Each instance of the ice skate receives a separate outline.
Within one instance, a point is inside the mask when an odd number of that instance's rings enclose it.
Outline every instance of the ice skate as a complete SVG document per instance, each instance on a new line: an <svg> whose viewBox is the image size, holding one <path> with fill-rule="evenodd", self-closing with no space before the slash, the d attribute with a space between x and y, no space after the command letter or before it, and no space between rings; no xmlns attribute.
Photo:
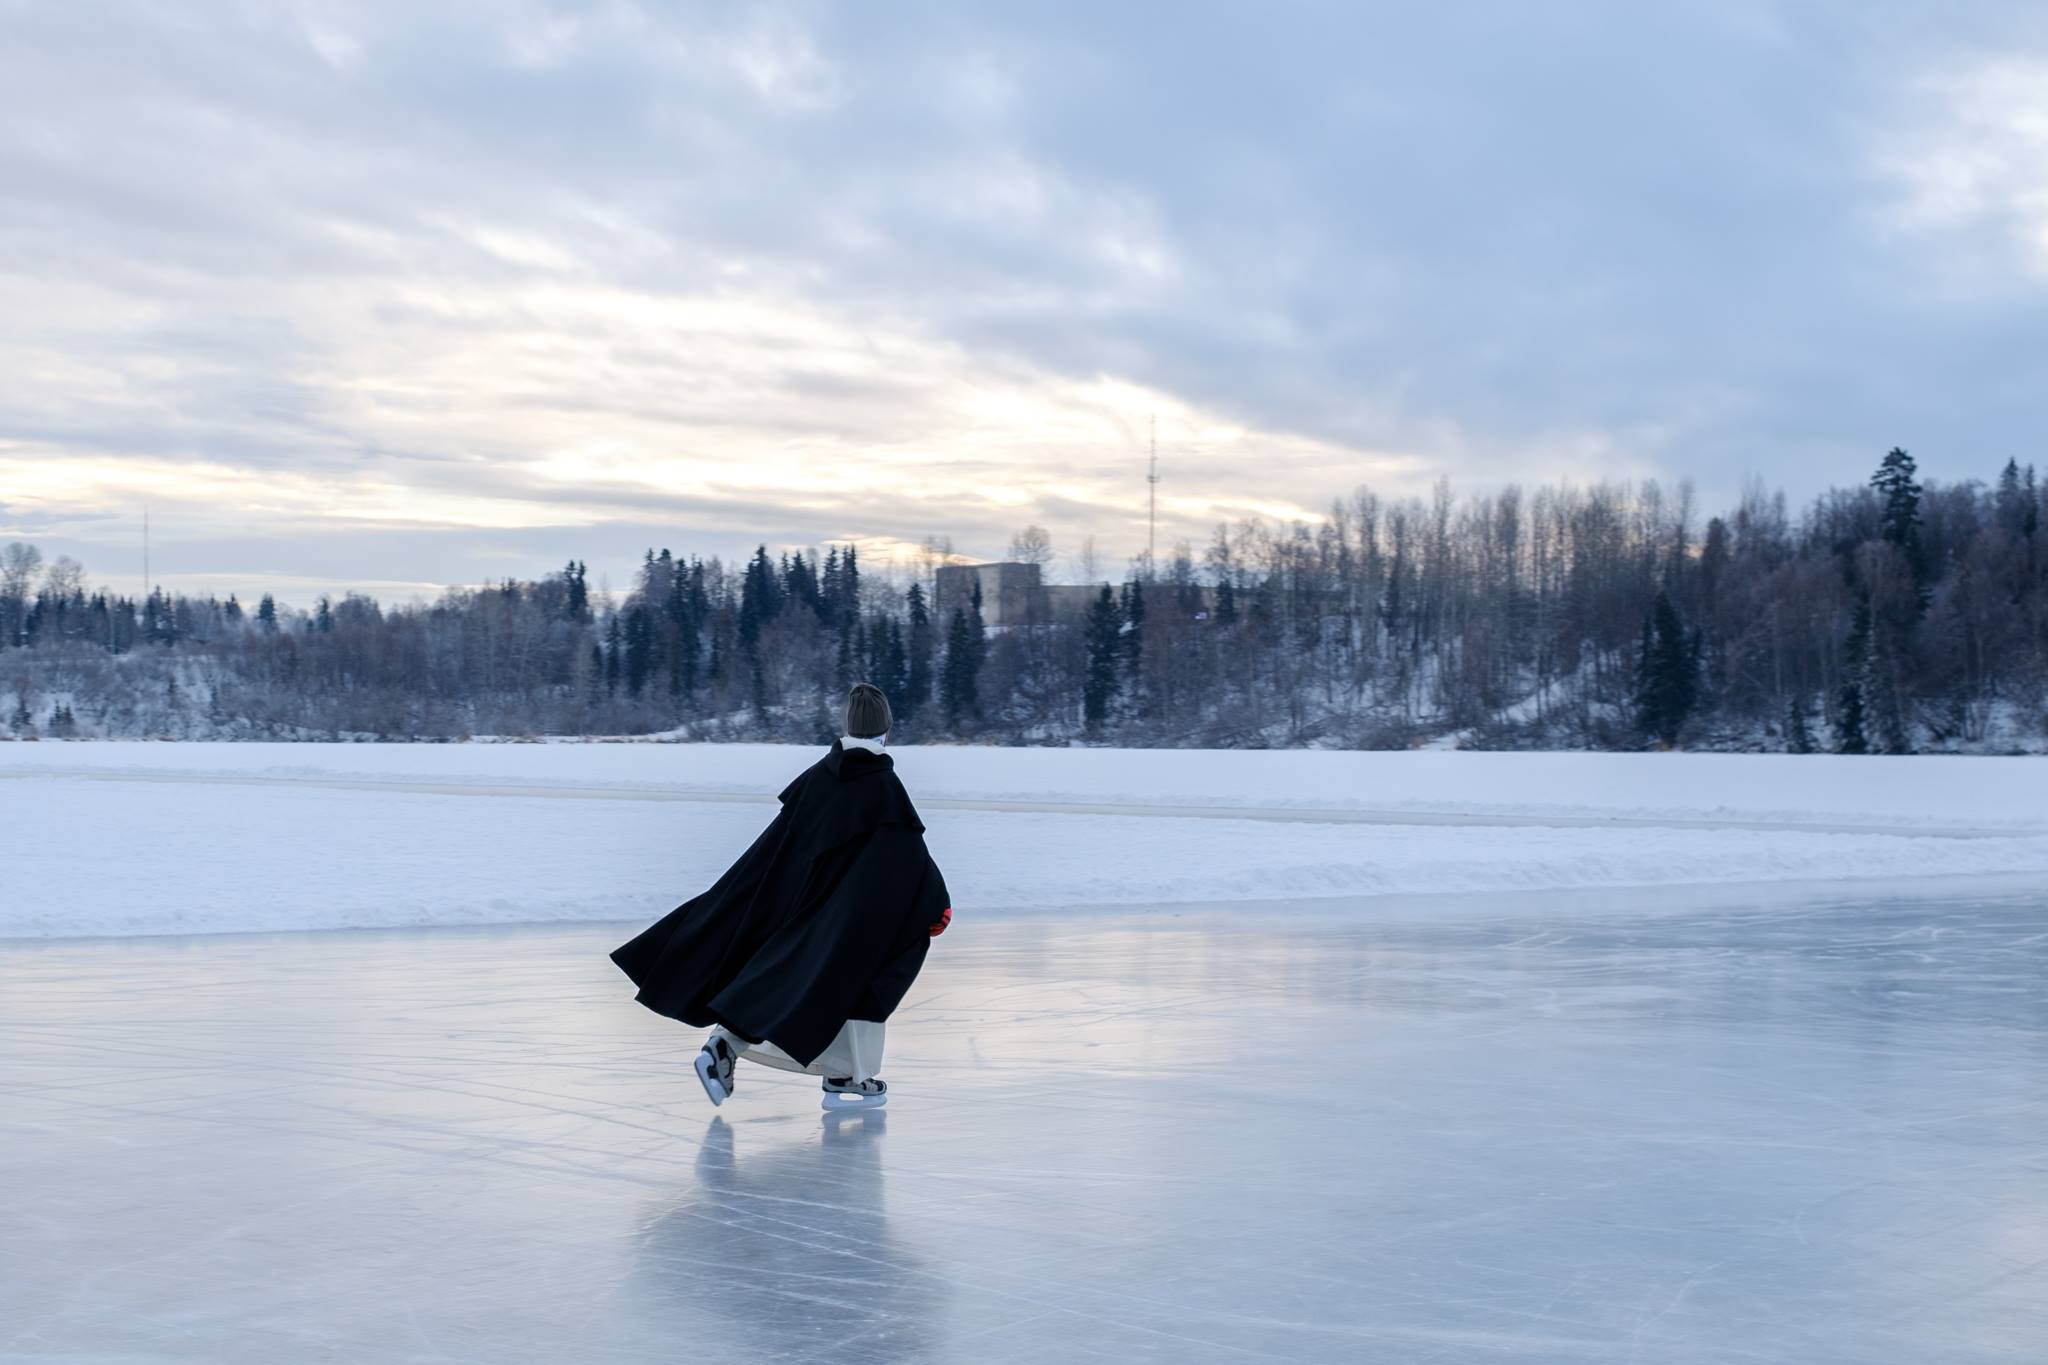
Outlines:
<svg viewBox="0 0 2048 1365"><path fill-rule="evenodd" d="M876 1109L886 1104L887 1083L877 1078L855 1081L849 1078L841 1079L826 1078L823 1082L824 1093L821 1107L829 1113Z"/></svg>
<svg viewBox="0 0 2048 1365"><path fill-rule="evenodd" d="M705 1044L695 1060L695 1071L714 1107L720 1106L736 1089L735 1070L737 1055L723 1036L715 1034Z"/></svg>

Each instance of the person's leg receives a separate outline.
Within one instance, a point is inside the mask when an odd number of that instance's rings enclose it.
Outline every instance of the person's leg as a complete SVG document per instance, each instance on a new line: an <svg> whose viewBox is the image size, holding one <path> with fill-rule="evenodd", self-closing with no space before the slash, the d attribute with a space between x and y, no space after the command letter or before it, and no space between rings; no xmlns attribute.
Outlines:
<svg viewBox="0 0 2048 1365"><path fill-rule="evenodd" d="M878 1077L886 1036L886 1025L879 1021L853 1020L848 1022L811 1068L823 1080L824 1106L827 1110L878 1107L886 1102L887 1084Z"/></svg>
<svg viewBox="0 0 2048 1365"><path fill-rule="evenodd" d="M835 1068L828 1074L860 1080L878 1078L882 1066L886 1039L886 1023L880 1021L852 1020L845 1025L836 1041L838 1051L844 1054L845 1064L843 1068Z"/></svg>
<svg viewBox="0 0 2048 1365"><path fill-rule="evenodd" d="M823 1051L818 1054L804 1070L821 1078L863 1080L877 1076L881 1067L887 1025L876 1021L852 1020L845 1024Z"/></svg>

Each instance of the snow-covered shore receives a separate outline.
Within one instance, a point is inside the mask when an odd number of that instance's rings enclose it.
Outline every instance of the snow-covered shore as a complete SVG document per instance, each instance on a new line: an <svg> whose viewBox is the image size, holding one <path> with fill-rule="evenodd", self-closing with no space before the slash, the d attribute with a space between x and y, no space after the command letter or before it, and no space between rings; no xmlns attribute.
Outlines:
<svg viewBox="0 0 2048 1365"><path fill-rule="evenodd" d="M899 769L924 811L963 915L1058 907L1740 882L1918 878L1988 874L2048 877L2048 762L2026 758L1056 750L938 747L898 751ZM555 744L377 745L106 743L0 745L6 891L0 893L0 938L649 918L708 883L767 820L767 801L816 750L768 745Z"/></svg>
<svg viewBox="0 0 2048 1365"><path fill-rule="evenodd" d="M1882 824L1929 829L2048 830L2048 762L2038 757L1936 756L1901 758L1790 755L1188 750L916 746L891 750L914 797L938 799L1461 814ZM354 744L105 741L0 745L0 775L81 773L392 781L475 786L565 786L634 791L772 796L818 750L771 744L552 743Z"/></svg>

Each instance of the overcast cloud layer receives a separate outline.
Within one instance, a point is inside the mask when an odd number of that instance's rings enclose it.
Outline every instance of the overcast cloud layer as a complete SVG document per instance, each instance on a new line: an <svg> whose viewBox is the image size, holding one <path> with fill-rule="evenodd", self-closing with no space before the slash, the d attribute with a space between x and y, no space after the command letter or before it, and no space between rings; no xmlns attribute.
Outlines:
<svg viewBox="0 0 2048 1365"><path fill-rule="evenodd" d="M1143 547L1146 421L1159 419L1163 544L1245 515L1310 516L1364 482L1391 494L1454 482L1691 475L1714 504L1753 472L1800 495L1863 476L1887 445L1905 443L1937 478L1983 477L2041 452L2048 398L2048 13L2042 6L1809 4L1196 5L40 4L0 2L0 534L83 557L97 577L132 580L139 506L151 506L164 582L245 592L357 586L386 594L587 560L619 581L642 545L710 553L858 538L873 557L933 534L983 556L1035 520L1069 553L1093 534L1110 564Z"/></svg>

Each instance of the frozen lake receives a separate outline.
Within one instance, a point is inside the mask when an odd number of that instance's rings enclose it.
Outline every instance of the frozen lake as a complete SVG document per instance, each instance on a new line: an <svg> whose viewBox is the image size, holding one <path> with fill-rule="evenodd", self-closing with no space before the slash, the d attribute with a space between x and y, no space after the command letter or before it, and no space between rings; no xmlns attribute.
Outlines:
<svg viewBox="0 0 2048 1365"><path fill-rule="evenodd" d="M714 1117L687 1066L696 1037L640 1009L602 954L634 925L0 944L0 1360L85 1362L920 1362L1253 1361L2039 1363L2048 1346L2048 897L1876 901L1851 898L1746 902L1736 890L1642 915L1564 895L1502 912L1482 901L1358 904L1351 914L1125 914L962 923L944 939L892 1032L890 1109L826 1120L813 1082L746 1067L738 1096Z"/></svg>

